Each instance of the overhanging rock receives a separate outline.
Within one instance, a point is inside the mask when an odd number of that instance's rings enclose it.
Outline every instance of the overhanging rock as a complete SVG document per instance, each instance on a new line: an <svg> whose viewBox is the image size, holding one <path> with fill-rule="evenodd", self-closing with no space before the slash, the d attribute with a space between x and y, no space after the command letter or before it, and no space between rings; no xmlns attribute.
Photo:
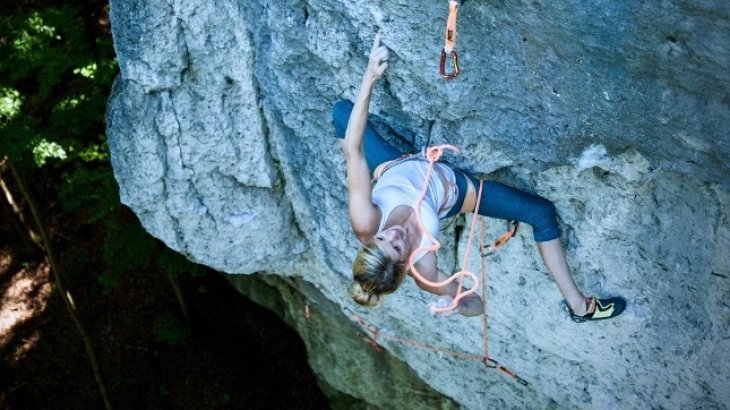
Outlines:
<svg viewBox="0 0 730 410"><path fill-rule="evenodd" d="M664 2L662 6L594 1L510 3L469 0L460 10L457 48L464 73L455 81L443 82L436 73L448 7L429 1L171 1L111 0L112 29L121 71L108 104L107 133L121 198L136 213L148 231L191 259L232 275L260 272L304 280L338 308L343 321L348 309L391 331L450 348L480 353L482 338L478 319L431 317L424 308L433 299L409 282L375 311L357 307L345 297L351 261L358 247L347 220L344 159L333 136L329 107L340 98L354 98L375 30L379 28L392 53L389 70L374 92L371 111L378 127L395 145L416 147L447 142L463 147L464 153L449 160L473 172L535 192L556 202L570 261L577 283L588 293L626 296L630 305L620 320L576 326L560 309L560 294L539 260L529 226L489 261L490 352L529 382L526 388L480 365L386 343L386 347L434 389L466 408L480 409L496 403L535 407L648 408L727 407L730 402L730 225L728 221L730 153L727 120L730 116L730 6L720 2ZM440 264L445 271L454 271L464 250L463 219L445 232ZM489 234L495 236L505 228L500 221L489 221ZM363 384L379 375L360 375Z"/></svg>

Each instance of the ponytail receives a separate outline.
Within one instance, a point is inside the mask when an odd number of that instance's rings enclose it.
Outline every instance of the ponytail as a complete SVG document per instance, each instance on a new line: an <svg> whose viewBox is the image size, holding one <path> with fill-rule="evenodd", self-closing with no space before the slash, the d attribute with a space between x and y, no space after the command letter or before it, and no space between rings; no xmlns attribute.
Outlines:
<svg viewBox="0 0 730 410"><path fill-rule="evenodd" d="M363 289L359 282L353 281L348 289L348 293L353 300L357 303L364 306L371 307L376 307L380 305L382 299L381 296L374 293L369 292Z"/></svg>
<svg viewBox="0 0 730 410"><path fill-rule="evenodd" d="M358 253L353 263L353 281L348 290L349 295L359 304L371 307L376 307L381 303L383 296L393 292L400 286L406 276L407 268L404 263L391 261L379 247L374 238L364 244Z"/></svg>

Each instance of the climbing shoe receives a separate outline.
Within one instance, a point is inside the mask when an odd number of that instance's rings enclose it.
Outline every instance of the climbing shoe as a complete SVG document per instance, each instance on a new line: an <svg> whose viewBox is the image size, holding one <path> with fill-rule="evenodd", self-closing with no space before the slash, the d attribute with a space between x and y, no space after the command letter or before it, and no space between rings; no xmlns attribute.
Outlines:
<svg viewBox="0 0 730 410"><path fill-rule="evenodd" d="M626 304L625 299L618 297L599 299L593 296L589 298L586 298L586 303L587 311L586 315L582 316L575 315L569 305L565 301L565 305L570 316L574 322L579 323L590 321L607 319L615 317L621 314L625 310Z"/></svg>

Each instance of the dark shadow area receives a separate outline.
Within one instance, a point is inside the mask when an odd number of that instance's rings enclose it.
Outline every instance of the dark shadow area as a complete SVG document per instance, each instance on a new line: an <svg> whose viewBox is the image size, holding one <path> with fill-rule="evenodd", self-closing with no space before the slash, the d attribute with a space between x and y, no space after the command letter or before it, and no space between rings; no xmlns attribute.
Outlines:
<svg viewBox="0 0 730 410"><path fill-rule="evenodd" d="M179 276L179 284L189 318L185 319L178 299L165 271L151 264L149 269L125 272L111 291L104 292L96 280L95 263L89 263L89 270L68 275L69 288L94 346L112 404L116 408L151 408L210 409L329 408L328 403L307 364L304 345L297 333L272 312L255 304L236 291L223 276L214 271L190 264L189 271ZM96 409L103 407L81 340L57 292L49 292L44 302L35 302L36 310L6 333L10 340L0 351L2 366L0 374L0 408L11 409L51 408ZM9 262L1 268L0 287L7 290L15 277L41 264L31 255L23 255L8 224L1 223L0 257ZM74 245L99 256L99 242L93 242L93 235L85 239L74 238ZM150 239L160 260L170 251L156 241ZM123 208L116 215L132 225L137 219ZM40 283L27 289L36 289L45 284L51 285L46 274L38 279ZM38 292L29 291L14 296L32 300ZM9 302L4 298L0 307Z"/></svg>

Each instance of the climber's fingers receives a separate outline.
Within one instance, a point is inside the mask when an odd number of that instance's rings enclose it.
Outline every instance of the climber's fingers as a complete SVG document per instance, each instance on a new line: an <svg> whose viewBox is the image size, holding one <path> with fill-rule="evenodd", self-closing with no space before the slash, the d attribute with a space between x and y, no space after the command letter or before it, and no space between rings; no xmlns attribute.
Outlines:
<svg viewBox="0 0 730 410"><path fill-rule="evenodd" d="M378 31L375 36L373 45L371 50L371 54L372 54L380 47L381 35L379 31Z"/></svg>
<svg viewBox="0 0 730 410"><path fill-rule="evenodd" d="M374 51L370 58L373 68L377 68L381 75L387 65L388 60L389 56L389 51L387 47L383 46Z"/></svg>
<svg viewBox="0 0 730 410"><path fill-rule="evenodd" d="M378 76L382 76L388 66L388 62L384 62L378 66L376 70L376 72Z"/></svg>
<svg viewBox="0 0 730 410"><path fill-rule="evenodd" d="M381 37L379 32L377 32L369 58L368 70L377 78L383 75L388 66L389 50L385 45L381 45L380 42Z"/></svg>
<svg viewBox="0 0 730 410"><path fill-rule="evenodd" d="M372 52L371 57L371 58L380 64L387 61L389 57L389 51L387 47L385 46L380 46L380 47Z"/></svg>

